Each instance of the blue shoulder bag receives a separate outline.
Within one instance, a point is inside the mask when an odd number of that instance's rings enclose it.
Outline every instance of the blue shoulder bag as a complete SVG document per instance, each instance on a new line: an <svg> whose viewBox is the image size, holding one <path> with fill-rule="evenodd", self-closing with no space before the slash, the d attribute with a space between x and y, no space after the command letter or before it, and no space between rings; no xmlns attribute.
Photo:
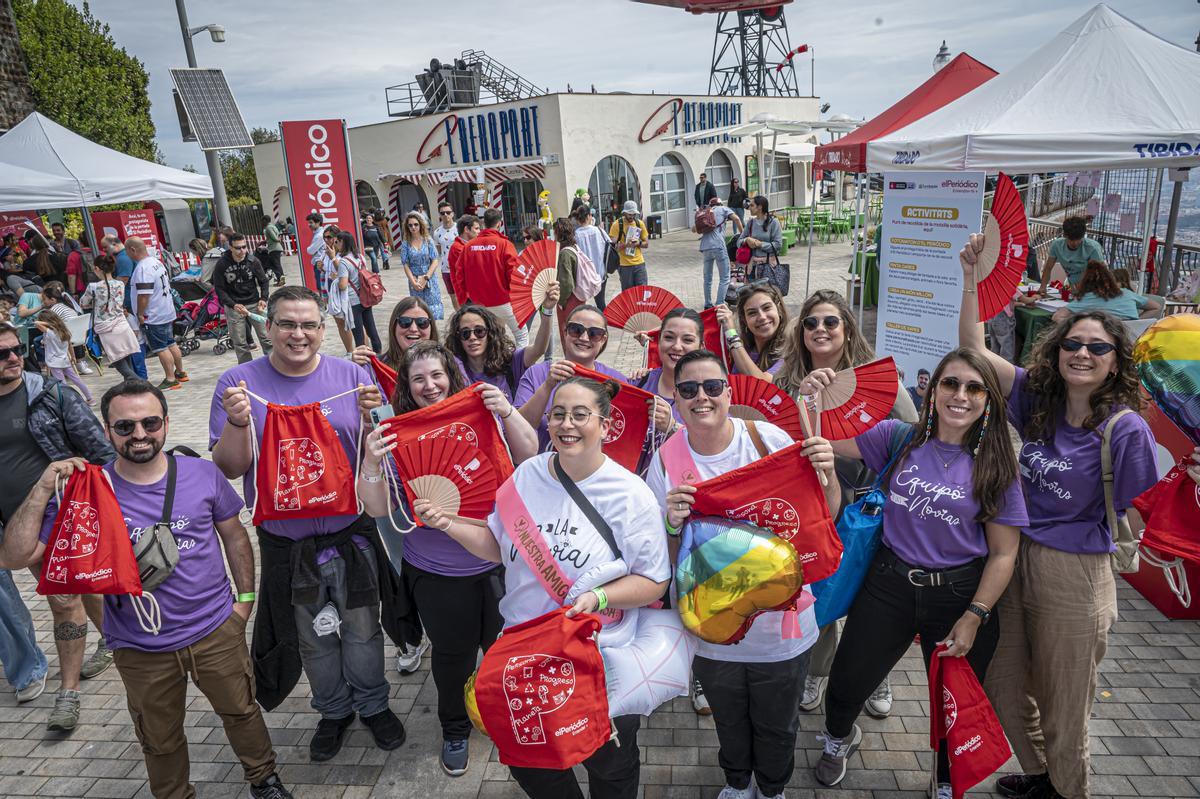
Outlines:
<svg viewBox="0 0 1200 799"><path fill-rule="evenodd" d="M869 492L852 504L844 508L837 524L837 531L845 549L836 573L810 586L816 602L814 610L818 626L823 627L847 615L865 579L867 571L880 543L884 508L887 498L883 483L897 457L912 438L915 427L911 427L897 446L893 435L891 456Z"/></svg>

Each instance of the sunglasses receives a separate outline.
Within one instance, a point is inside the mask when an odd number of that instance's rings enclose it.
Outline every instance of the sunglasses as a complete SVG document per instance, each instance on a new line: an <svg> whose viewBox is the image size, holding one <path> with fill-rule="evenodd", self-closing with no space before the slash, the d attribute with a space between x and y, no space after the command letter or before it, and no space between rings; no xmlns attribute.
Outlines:
<svg viewBox="0 0 1200 799"><path fill-rule="evenodd" d="M607 332L606 328L596 327L586 327L582 324L575 322L568 322L565 326L565 331L567 335L573 338L582 338L585 334L593 341L598 340L606 336Z"/></svg>
<svg viewBox="0 0 1200 799"><path fill-rule="evenodd" d="M412 222L407 225L410 228L418 228L420 227L420 223L418 222Z"/></svg>
<svg viewBox="0 0 1200 799"><path fill-rule="evenodd" d="M472 328L459 328L458 333L459 339L465 342L471 340L473 337L482 340L486 338L488 334L487 329L483 326L476 326Z"/></svg>
<svg viewBox="0 0 1200 799"><path fill-rule="evenodd" d="M453 215L453 211L451 210L444 210L439 213L442 215Z"/></svg>
<svg viewBox="0 0 1200 799"><path fill-rule="evenodd" d="M154 433L159 431L162 427L164 422L164 418L160 416L151 416L138 420L126 420L124 419L113 422L110 426L111 430L118 435L123 437L132 435L139 424L146 433Z"/></svg>
<svg viewBox="0 0 1200 799"><path fill-rule="evenodd" d="M960 388L964 388L969 399L978 399L988 393L988 388L983 384L977 381L966 382L965 384L956 377L949 376L941 378L938 382L939 389L950 395L956 395Z"/></svg>
<svg viewBox="0 0 1200 799"><path fill-rule="evenodd" d="M0 347L0 362L5 361L14 356L21 358L24 354L24 347L21 345L13 347Z"/></svg>
<svg viewBox="0 0 1200 799"><path fill-rule="evenodd" d="M1061 350L1072 353L1076 352L1085 347L1091 355L1102 356L1115 351L1116 347L1114 344L1106 342L1096 342L1086 343L1070 338L1066 338L1061 341L1059 345Z"/></svg>
<svg viewBox="0 0 1200 799"><path fill-rule="evenodd" d="M825 317L811 316L805 317L802 321L803 326L810 331L815 331L823 324L826 330L835 330L841 325L841 318L835 315L823 316Z"/></svg>
<svg viewBox="0 0 1200 799"><path fill-rule="evenodd" d="M396 326L406 329L414 325L419 329L423 330L429 328L431 323L429 318L420 318L404 316L400 316L396 321Z"/></svg>
<svg viewBox="0 0 1200 799"><path fill-rule="evenodd" d="M684 381L676 383L676 390L681 398L687 400L694 399L702 388L706 396L710 398L715 398L721 395L729 384L726 379L706 379L702 381Z"/></svg>
<svg viewBox="0 0 1200 799"><path fill-rule="evenodd" d="M334 241L336 237L332 236L325 236L323 237L325 241Z"/></svg>

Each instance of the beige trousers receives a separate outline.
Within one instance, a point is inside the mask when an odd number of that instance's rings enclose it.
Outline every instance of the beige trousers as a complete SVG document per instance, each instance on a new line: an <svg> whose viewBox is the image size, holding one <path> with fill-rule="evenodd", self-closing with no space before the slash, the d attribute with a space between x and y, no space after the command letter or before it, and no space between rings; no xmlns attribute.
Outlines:
<svg viewBox="0 0 1200 799"><path fill-rule="evenodd" d="M1043 546L1022 535L1016 568L1009 586L999 602L1000 640L986 675L985 688L1024 772L1032 774L1048 773L1056 791L1069 799L1089 798L1088 722L1097 686L1097 668L1106 651L1108 631L1117 617L1115 583L1107 555L1070 553Z"/></svg>

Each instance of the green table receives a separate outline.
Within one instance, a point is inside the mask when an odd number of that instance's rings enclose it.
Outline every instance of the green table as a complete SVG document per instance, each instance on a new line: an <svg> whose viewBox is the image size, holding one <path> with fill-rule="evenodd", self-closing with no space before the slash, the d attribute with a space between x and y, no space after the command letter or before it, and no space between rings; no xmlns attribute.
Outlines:
<svg viewBox="0 0 1200 799"><path fill-rule="evenodd" d="M865 255L865 276L863 276L863 295L864 307L876 307L878 303L878 289L879 271L877 261L877 252L867 252L857 254L855 264L848 273L852 278L861 276L863 261Z"/></svg>
<svg viewBox="0 0 1200 799"><path fill-rule="evenodd" d="M1017 303L1014 308L1015 316L1015 334L1023 340L1018 360L1019 365L1025 363L1040 332L1051 322L1052 312L1035 306L1028 306Z"/></svg>

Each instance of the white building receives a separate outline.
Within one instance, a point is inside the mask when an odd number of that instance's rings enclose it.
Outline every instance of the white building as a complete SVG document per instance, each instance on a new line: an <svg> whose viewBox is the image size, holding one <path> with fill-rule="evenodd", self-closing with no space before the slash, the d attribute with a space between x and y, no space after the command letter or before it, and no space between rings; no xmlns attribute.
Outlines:
<svg viewBox="0 0 1200 799"><path fill-rule="evenodd" d="M400 216L419 201L432 211L440 199L448 199L460 214L478 188L484 188L486 205L501 204L509 237L519 238L520 228L536 222L538 193L547 188L554 217L567 214L577 189L587 187L604 222L628 199L635 200L645 217L660 217L662 231L689 228L694 210L694 188L700 173L705 172L724 201L734 177L753 195L763 191L758 186L754 136L734 139L721 135L695 142L663 141L665 135L726 127L767 111L782 119L817 120L819 99L803 98L562 93L350 128L349 133L352 165L360 207L386 207L394 236L398 236ZM273 200L274 213L281 218L292 215L280 144L256 145L254 153L261 197ZM808 203L809 164L790 159L781 142L772 167L771 207Z"/></svg>

